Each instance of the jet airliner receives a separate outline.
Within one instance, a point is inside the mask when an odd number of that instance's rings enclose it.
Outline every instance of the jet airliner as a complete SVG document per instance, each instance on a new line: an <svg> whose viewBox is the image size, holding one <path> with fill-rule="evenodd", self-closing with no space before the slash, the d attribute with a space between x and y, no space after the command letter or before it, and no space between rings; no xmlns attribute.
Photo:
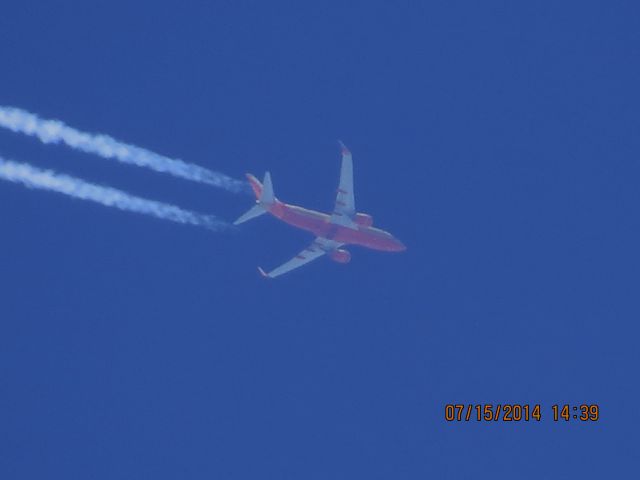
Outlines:
<svg viewBox="0 0 640 480"><path fill-rule="evenodd" d="M266 172L262 183L250 174L246 175L256 196L256 204L247 212L235 221L234 226L259 216L268 213L285 222L296 227L313 233L316 237L310 245L290 260L268 273L258 266L259 271L263 277L274 278L306 264L326 254L333 260L339 263L349 263L352 254L340 247L347 245L357 245L376 250L397 252L407 249L401 242L386 231L373 227L373 218L370 214L356 212L354 196L352 155L343 143L339 142L341 148L342 160L339 185L334 209L331 215L284 203L277 199L274 195L270 172Z"/></svg>

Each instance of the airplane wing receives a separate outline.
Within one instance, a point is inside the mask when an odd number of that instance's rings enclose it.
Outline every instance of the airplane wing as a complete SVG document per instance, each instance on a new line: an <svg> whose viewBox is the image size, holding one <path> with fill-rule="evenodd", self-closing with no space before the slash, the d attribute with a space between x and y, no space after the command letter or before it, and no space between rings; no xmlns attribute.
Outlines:
<svg viewBox="0 0 640 480"><path fill-rule="evenodd" d="M340 247L342 244L326 238L317 237L310 245L290 260L268 273L264 272L259 266L258 268L263 277L274 278L304 265Z"/></svg>
<svg viewBox="0 0 640 480"><path fill-rule="evenodd" d="M356 213L355 204L353 182L353 166L351 153L343 143L339 142L341 148L342 160L339 185L334 210L331 219L332 223L344 225L352 225L352 219Z"/></svg>

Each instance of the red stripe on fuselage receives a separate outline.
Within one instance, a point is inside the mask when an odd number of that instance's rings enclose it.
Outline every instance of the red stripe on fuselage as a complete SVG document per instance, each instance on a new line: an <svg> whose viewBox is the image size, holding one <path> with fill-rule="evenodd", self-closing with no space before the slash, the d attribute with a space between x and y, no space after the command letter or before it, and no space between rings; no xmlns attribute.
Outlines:
<svg viewBox="0 0 640 480"><path fill-rule="evenodd" d="M330 215L277 201L269 210L272 215L293 226L310 232L317 236L334 240L341 243L358 245L377 250L392 251L405 250L404 245L387 232L373 227L356 226L356 228L351 228L335 224L330 222Z"/></svg>

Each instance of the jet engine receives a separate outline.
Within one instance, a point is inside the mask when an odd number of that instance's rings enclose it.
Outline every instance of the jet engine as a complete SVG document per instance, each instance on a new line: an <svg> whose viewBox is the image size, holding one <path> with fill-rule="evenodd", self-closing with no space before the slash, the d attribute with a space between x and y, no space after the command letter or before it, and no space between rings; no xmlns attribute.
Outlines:
<svg viewBox="0 0 640 480"><path fill-rule="evenodd" d="M330 253L330 257L333 261L344 264L349 262L351 259L351 254L347 250L341 249L336 249Z"/></svg>
<svg viewBox="0 0 640 480"><path fill-rule="evenodd" d="M368 227L372 226L373 224L373 218L371 215L363 213L357 213L354 219L355 223L361 226Z"/></svg>

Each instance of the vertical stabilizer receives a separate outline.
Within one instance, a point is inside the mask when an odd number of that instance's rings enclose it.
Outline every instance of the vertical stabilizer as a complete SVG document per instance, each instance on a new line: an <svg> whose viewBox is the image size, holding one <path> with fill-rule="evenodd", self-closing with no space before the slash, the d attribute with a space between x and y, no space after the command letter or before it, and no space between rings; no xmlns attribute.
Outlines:
<svg viewBox="0 0 640 480"><path fill-rule="evenodd" d="M270 204L274 203L275 199L271 178L270 172L266 172L262 184L262 191L259 200L262 203L266 204Z"/></svg>
<svg viewBox="0 0 640 480"><path fill-rule="evenodd" d="M257 198L256 203L253 207L234 222L234 225L238 225L256 217L260 216L268 212L269 208L276 200L274 194L270 173L266 171L262 184L252 175L246 174Z"/></svg>

